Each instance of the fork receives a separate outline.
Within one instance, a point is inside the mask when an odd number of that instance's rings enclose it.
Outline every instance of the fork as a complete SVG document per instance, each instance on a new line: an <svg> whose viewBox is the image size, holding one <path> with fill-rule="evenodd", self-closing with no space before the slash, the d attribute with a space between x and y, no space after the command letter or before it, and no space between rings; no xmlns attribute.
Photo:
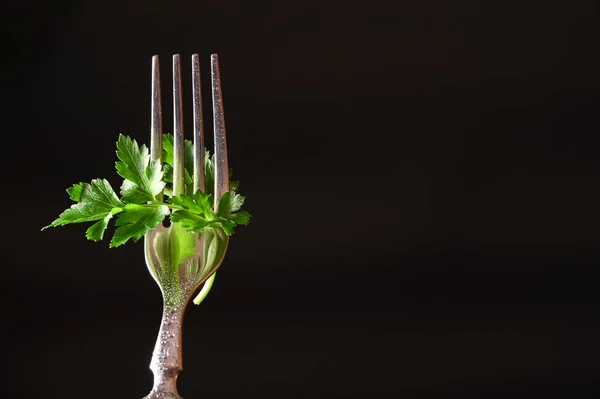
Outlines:
<svg viewBox="0 0 600 399"><path fill-rule="evenodd" d="M184 311L194 292L205 282L200 297L207 293L226 252L229 240L227 235L219 229L208 229L199 235L185 232L174 222L168 227L160 225L145 234L145 258L148 269L160 288L163 296L163 314L157 340L150 365L154 378L153 390L143 399L181 399L176 388L177 378L182 369L182 325ZM220 197L229 190L229 175L221 84L218 55L211 54L211 76L215 154L214 207L217 207ZM185 171L181 71L180 55L176 54L172 56L173 76L174 155L173 170L173 195L185 194ZM193 54L192 59L193 126L193 189L205 191L204 166L204 138L200 71L198 54ZM150 160L162 160L162 117L159 58L156 54L152 60L151 129ZM182 251L188 252L184 258Z"/></svg>

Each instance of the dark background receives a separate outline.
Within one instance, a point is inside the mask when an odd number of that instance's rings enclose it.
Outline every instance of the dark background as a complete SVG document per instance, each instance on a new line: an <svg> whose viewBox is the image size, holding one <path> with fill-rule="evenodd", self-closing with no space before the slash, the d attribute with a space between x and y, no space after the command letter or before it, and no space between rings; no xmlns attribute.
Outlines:
<svg viewBox="0 0 600 399"><path fill-rule="evenodd" d="M189 83L189 56L199 52L206 83L210 53L220 54L230 162L254 220L237 231L211 294L200 307L189 306L184 329L184 369L178 384L183 398L529 398L533 397L594 398L600 394L599 252L600 149L600 28L597 2L459 1L209 1L108 0L95 2L12 0L2 10L2 114L4 167L2 265L4 373L3 398L140 398L149 392L153 379L148 367L161 313L161 297L144 264L141 242L110 250L107 243L87 242L82 225L38 232L71 203L63 189L77 182L105 176L116 187L121 183L114 168L114 145L119 132L149 142L150 56L161 55L166 131L170 131L170 56L177 52L184 58L184 83ZM186 92L186 125L190 127L190 95Z"/></svg>

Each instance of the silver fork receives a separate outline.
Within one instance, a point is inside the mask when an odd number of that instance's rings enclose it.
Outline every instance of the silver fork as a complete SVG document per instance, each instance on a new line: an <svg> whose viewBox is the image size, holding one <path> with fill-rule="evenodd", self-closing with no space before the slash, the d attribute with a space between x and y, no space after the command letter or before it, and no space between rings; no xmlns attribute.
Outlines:
<svg viewBox="0 0 600 399"><path fill-rule="evenodd" d="M176 383L178 375L182 369L182 359L181 332L184 310L192 296L202 283L209 287L217 269L221 264L228 245L228 236L220 230L208 229L202 234L190 234L178 229L176 223L168 227L160 225L145 235L145 257L149 271L160 287L164 303L163 316L150 367L154 375L154 387L146 399L181 399L177 392ZM211 54L211 75L215 154L214 205L216 209L220 197L229 190L229 175L224 117L218 56ZM173 195L183 194L185 190L185 167L180 55L176 54L173 58L174 153L173 176ZM205 191L204 166L204 140L199 57L195 53L192 57L193 107L193 135L194 157L193 164L194 192L198 189ZM151 151L151 160L162 160L162 116L159 59L156 54L152 59Z"/></svg>

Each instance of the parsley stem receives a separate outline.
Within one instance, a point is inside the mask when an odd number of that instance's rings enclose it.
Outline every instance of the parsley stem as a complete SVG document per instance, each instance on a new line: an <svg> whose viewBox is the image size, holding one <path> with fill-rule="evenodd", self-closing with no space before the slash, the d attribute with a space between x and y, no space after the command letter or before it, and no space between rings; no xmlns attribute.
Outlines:
<svg viewBox="0 0 600 399"><path fill-rule="evenodd" d="M186 209L182 207L177 205L168 203L160 202L156 202L144 204L139 204L139 206L146 207L153 207L166 206L171 209L178 210L184 210Z"/></svg>
<svg viewBox="0 0 600 399"><path fill-rule="evenodd" d="M216 276L216 272L212 274L212 275L204 284L201 290L197 296L193 301L194 304L199 305L205 298L208 294L211 289L214 282L214 280Z"/></svg>

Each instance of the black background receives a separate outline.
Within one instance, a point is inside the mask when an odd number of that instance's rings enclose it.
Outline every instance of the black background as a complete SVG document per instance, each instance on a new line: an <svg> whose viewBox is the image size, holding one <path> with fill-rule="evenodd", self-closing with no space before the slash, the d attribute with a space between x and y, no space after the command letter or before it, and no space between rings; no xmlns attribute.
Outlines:
<svg viewBox="0 0 600 399"><path fill-rule="evenodd" d="M141 242L115 249L85 240L83 225L38 232L71 203L63 190L76 182L105 177L118 187L113 146L120 131L146 143L149 139L150 60L153 53L162 56L165 131L170 131L170 56L178 52L184 57L184 83L189 84L189 56L199 52L206 82L210 53L220 54L230 162L254 219L248 227L239 228L211 293L203 305L187 309L184 332L184 369L178 384L183 398L462 398L599 397L600 381L598 262L600 179L600 105L599 8L596 2L436 1L197 1L106 0L101 2L35 1L11 1L2 12L2 111L4 171L2 263L4 375L3 398L141 398L151 389L152 377L148 367L161 312L161 297L144 264Z"/></svg>

